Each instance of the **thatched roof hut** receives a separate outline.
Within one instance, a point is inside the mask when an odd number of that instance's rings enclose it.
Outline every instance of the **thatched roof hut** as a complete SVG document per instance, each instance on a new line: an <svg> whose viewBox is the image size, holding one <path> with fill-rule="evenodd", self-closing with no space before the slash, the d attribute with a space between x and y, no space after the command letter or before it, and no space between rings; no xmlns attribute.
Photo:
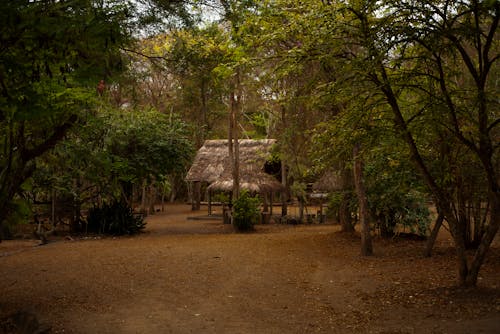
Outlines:
<svg viewBox="0 0 500 334"><path fill-rule="evenodd" d="M211 184L221 179L222 176L226 182L231 172L228 149L228 140L207 140L197 153L193 163L185 178L188 182L206 182ZM246 177L247 181L256 181L260 178L256 177L261 175L263 179L269 180L268 175L263 172L264 165L270 154L271 147L277 141L273 139L255 140L243 139L239 141L240 167L240 173L242 180Z"/></svg>
<svg viewBox="0 0 500 334"><path fill-rule="evenodd" d="M208 191L209 215L211 215L211 193L213 190L228 191L232 190L233 182L231 165L229 159L229 155L228 140L207 140L202 147L198 150L193 163L185 178L189 182L193 182L192 200L193 210L199 210L201 199L201 183L209 183ZM271 149L276 139L257 140L243 139L239 140L240 184L240 189L245 189L251 192L263 194L269 194L272 203L272 192L281 190L281 184L272 176L264 172L264 168L267 161L271 154Z"/></svg>

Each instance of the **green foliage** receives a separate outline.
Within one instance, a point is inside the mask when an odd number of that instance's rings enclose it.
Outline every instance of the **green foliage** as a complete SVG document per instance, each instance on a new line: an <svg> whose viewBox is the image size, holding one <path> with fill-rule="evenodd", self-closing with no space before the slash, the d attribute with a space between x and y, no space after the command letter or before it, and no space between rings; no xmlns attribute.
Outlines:
<svg viewBox="0 0 500 334"><path fill-rule="evenodd" d="M21 198L17 198L10 201L7 209L11 213L0 227L0 238L10 239L13 235L13 230L17 224L25 224L29 222L30 218L32 218L32 214L31 210L32 208L30 204L27 200Z"/></svg>
<svg viewBox="0 0 500 334"><path fill-rule="evenodd" d="M151 80L158 81L157 87L171 87L166 94L173 96L167 102L169 107L181 113L184 120L194 125L191 134L194 138L197 145L201 146L206 138L215 134L222 135L225 131L225 127L220 127L225 116L226 107L224 96L228 94L227 77L231 72L224 66L228 61L229 54L228 46L229 38L226 31L216 24L211 24L203 27L194 27L178 30L142 42L143 53L165 60L151 64L144 64L143 58L137 60L141 72L146 67L149 74L143 81L144 95L149 95L152 85ZM168 82L163 83L165 76L169 78Z"/></svg>
<svg viewBox="0 0 500 334"><path fill-rule="evenodd" d="M87 219L87 232L111 235L131 235L139 233L145 228L146 224L143 220L142 216L134 216L132 210L125 202L119 201L115 201L110 204L105 204L101 207L95 207L89 210L89 213Z"/></svg>
<svg viewBox="0 0 500 334"><path fill-rule="evenodd" d="M344 191L337 191L333 192L328 195L327 210L326 214L330 217L335 217L335 218L339 217L340 212L342 203L344 199L345 192L349 192L350 196L348 196L349 202L347 203L348 209L352 216L356 216L358 208L358 204L357 199L354 192L350 190L346 190Z"/></svg>
<svg viewBox="0 0 500 334"><path fill-rule="evenodd" d="M214 202L218 202L226 204L230 202L230 199L228 195L224 193L218 193L213 196L213 200Z"/></svg>
<svg viewBox="0 0 500 334"><path fill-rule="evenodd" d="M153 109L147 110L136 110L114 111L109 114L109 124L110 130L105 140L107 151L113 155L116 171L123 171L123 176L129 179L136 180L152 177L159 178L163 175L178 171L183 171L185 167L190 161L193 152L191 144L186 137L187 133L186 125L175 114L167 115L160 113Z"/></svg>
<svg viewBox="0 0 500 334"><path fill-rule="evenodd" d="M428 231L430 223L430 213L427 207L424 195L416 191L405 193L400 191L392 193L388 192L381 193L373 192L370 195L370 209L377 220L375 224L380 230L381 236L391 236L398 233L398 226L422 236L426 235Z"/></svg>
<svg viewBox="0 0 500 334"><path fill-rule="evenodd" d="M193 152L192 146L187 139L186 125L174 115L164 115L153 109L147 110L126 110L111 108L103 108L95 115L88 115L85 123L71 131L69 138L58 144L53 153L38 160L38 168L34 176L37 193L43 193L54 187L58 189L61 196L70 196L83 205L92 205L99 198L109 200L131 197L127 190L131 184L141 184L154 181L165 193L169 192L168 175L184 172L191 159Z"/></svg>
<svg viewBox="0 0 500 334"><path fill-rule="evenodd" d="M238 199L233 202L233 224L236 230L241 232L253 230L254 224L258 223L260 211L259 210L260 202L259 198L250 196L249 192L243 191Z"/></svg>
<svg viewBox="0 0 500 334"><path fill-rule="evenodd" d="M370 209L382 235L390 236L398 232L398 227L408 229L423 236L427 233L430 222L430 214L427 207L428 195L425 191L421 181L406 156L408 153L404 150L404 146L398 146L396 142L387 141L372 150L367 156L365 167L365 178Z"/></svg>
<svg viewBox="0 0 500 334"><path fill-rule="evenodd" d="M119 48L129 41L128 18L128 5L122 1L91 1L85 0L63 1L14 1L0 1L0 44L2 48L0 55L0 224L12 211L12 200L21 190L21 186L32 174L36 167L33 161L50 150L85 113L94 108L97 98L95 88L100 79L107 79L123 70L122 54Z"/></svg>

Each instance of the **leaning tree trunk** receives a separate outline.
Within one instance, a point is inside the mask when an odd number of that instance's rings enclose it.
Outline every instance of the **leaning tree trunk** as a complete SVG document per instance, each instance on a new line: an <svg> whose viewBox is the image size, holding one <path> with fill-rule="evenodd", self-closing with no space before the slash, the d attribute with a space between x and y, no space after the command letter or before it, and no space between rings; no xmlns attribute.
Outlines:
<svg viewBox="0 0 500 334"><path fill-rule="evenodd" d="M354 162L354 177L355 187L359 203L360 222L361 230L361 252L363 256L368 256L373 255L373 249L370 231L370 227L368 203L363 177L363 162L360 156L360 145L356 144L353 150Z"/></svg>
<svg viewBox="0 0 500 334"><path fill-rule="evenodd" d="M425 257L431 257L433 247L437 238L438 233L442 225L444 218L444 216L440 211L436 220L430 235L428 239L427 240L425 249L423 255Z"/></svg>
<svg viewBox="0 0 500 334"><path fill-rule="evenodd" d="M490 221L486 228L485 232L478 247L476 251L468 272L465 278L465 286L474 286L476 285L479 272L481 266L484 261L487 252L493 240L498 232L500 224L500 193L496 192L490 194L491 200L491 212Z"/></svg>

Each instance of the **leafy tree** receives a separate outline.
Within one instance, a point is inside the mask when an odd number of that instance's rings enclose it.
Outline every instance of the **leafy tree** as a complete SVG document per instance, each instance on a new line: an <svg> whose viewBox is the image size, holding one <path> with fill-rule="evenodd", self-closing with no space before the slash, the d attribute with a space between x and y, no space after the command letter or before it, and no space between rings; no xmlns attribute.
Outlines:
<svg viewBox="0 0 500 334"><path fill-rule="evenodd" d="M166 102L172 110L182 113L184 119L193 124L193 137L197 147L201 146L206 138L214 135L219 136L226 131L219 126L225 118L227 109L223 96L227 95L227 85L217 68L228 61L227 56L227 46L228 36L222 27L216 24L212 24L202 28L193 27L171 32L146 41L141 52L149 58L148 73L148 78L156 78L154 73L162 73L164 77L170 78L174 85L167 93L171 96ZM152 81L149 79L144 82Z"/></svg>
<svg viewBox="0 0 500 334"><path fill-rule="evenodd" d="M259 1L257 10L253 11L248 16L242 29L249 35L244 41L254 49L253 58L250 63L259 79L260 89L264 98L268 135L278 139L279 148L282 165L282 182L291 192L298 190L297 196L305 190L298 186L310 182L308 170L312 167L311 160L306 156L311 144L311 137L308 132L319 122L325 121L336 112L334 106L322 104L314 89L325 77L330 75L317 60L311 57L305 57L306 52L302 48L310 37L303 15L308 5L298 1ZM282 214L286 215L287 210L286 206L287 198L283 198Z"/></svg>
<svg viewBox="0 0 500 334"><path fill-rule="evenodd" d="M498 71L498 41L497 34L500 6L498 1L381 1L369 0L304 2L291 0L264 2L259 10L261 27L264 31L261 40L270 42L267 57L275 61L275 72L282 70L297 70L301 66L315 62L328 74L313 82L314 105L330 104L332 110L348 111L352 119L356 116L371 128L379 118L385 122L380 129L386 128L388 133L402 140L407 147L408 157L412 162L442 215L450 225L459 258L459 284L475 286L479 269L499 225L498 156L498 100L494 98L498 93L498 86L494 78ZM470 215L466 211L467 203L475 202L477 221L483 224L481 242L472 261L468 263L465 252ZM287 52L281 52L273 43L289 47ZM354 137L364 139L371 131L357 135L355 128ZM474 181L464 182L464 175L474 175ZM359 102L355 108L349 105L351 99ZM475 184L474 191L468 189L471 184Z"/></svg>
<svg viewBox="0 0 500 334"><path fill-rule="evenodd" d="M343 13L345 19L329 28L333 37L343 38L345 44L338 49L340 63L349 64L357 75L357 79L369 84L367 92L371 92L392 116L397 135L407 144L412 160L433 197L438 208L450 226L458 255L459 285L475 285L480 267L500 223L498 216L500 199L496 163L498 155L494 142L498 131L497 101L488 97L494 96L498 88L490 75L497 70L498 58L497 32L500 10L500 4L496 1L456 1L452 3L445 1L351 1L347 3L328 6L335 12ZM476 163L486 186L482 191L488 194L489 210L489 223L473 259L469 264L465 251L466 224L455 209L455 202L449 186L456 187L459 183L443 183L445 176L432 169L432 155L427 155L430 140L438 135L448 138L460 148L470 153L470 158ZM464 161L453 167L464 172ZM423 126L431 119L435 127Z"/></svg>
<svg viewBox="0 0 500 334"><path fill-rule="evenodd" d="M104 3L100 1L26 1L16 0L1 2L0 7L0 41L1 47L0 58L0 224L13 210L13 200L25 180L30 177L35 169L34 160L49 150L62 139L68 130L84 112L92 108L93 101L96 97L95 88L100 79L105 79L120 70L123 66L118 48L128 40L127 21L127 4L120 1L108 1Z"/></svg>
<svg viewBox="0 0 500 334"><path fill-rule="evenodd" d="M73 224L79 222L81 206L99 206L101 202L124 202L133 205L133 190L147 185L153 187L157 180L164 180L166 175L185 172L192 155L192 146L188 140L185 124L174 115L166 115L153 110L128 110L109 108L103 108L95 115L89 115L85 123L70 132L67 139L58 144L53 152L38 161L39 168L33 177L37 186L34 191L38 193L48 192L52 189L58 189L59 196L68 198L74 203Z"/></svg>

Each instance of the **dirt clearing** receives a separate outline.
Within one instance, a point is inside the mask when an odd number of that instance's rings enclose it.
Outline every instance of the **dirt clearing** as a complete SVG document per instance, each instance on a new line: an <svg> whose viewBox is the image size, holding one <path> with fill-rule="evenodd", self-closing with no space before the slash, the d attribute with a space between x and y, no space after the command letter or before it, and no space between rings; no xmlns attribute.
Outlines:
<svg viewBox="0 0 500 334"><path fill-rule="evenodd" d="M186 205L168 206L167 213L149 217L146 233L136 237L60 240L38 247L38 241L5 241L0 244L0 314L5 332L10 328L5 322L8 316L20 311L36 315L41 324L52 333L500 333L500 249L497 244L491 249L480 275L479 288L471 290L455 289L455 259L451 241L444 234L438 241L433 258L421 258L423 241L375 239L375 256L368 258L360 257L359 238L339 233L336 225L259 225L256 233L237 234L219 221L192 221L185 218L192 213Z"/></svg>

